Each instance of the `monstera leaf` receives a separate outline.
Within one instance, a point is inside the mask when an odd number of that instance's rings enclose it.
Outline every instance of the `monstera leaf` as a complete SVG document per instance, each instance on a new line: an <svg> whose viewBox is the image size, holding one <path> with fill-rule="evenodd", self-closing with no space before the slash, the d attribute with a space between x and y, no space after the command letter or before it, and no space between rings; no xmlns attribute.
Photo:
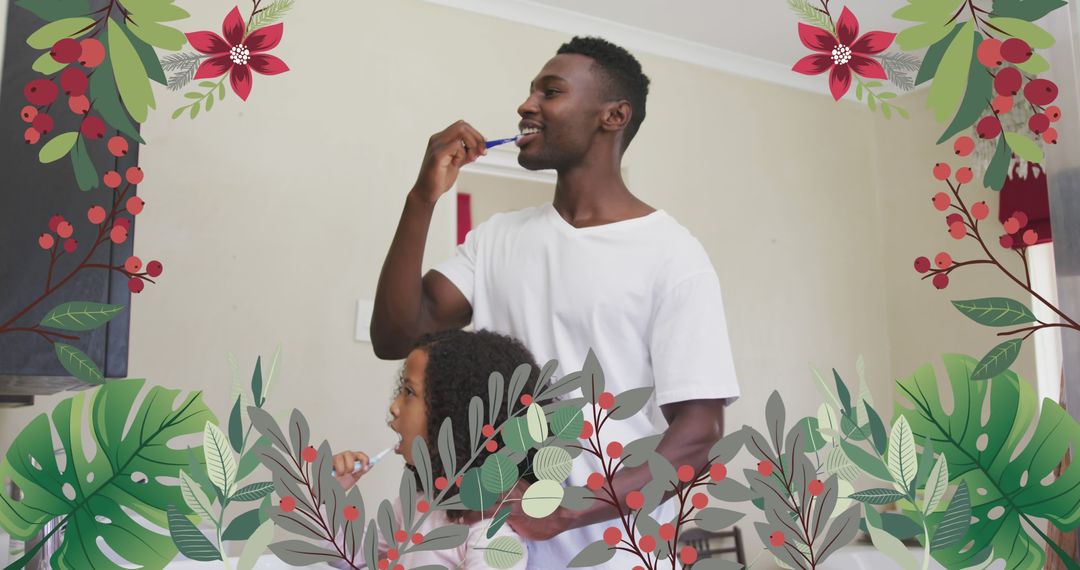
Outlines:
<svg viewBox="0 0 1080 570"><path fill-rule="evenodd" d="M57 519L65 530L63 542L51 561L53 568L121 568L106 556L98 542L99 536L115 554L143 567L162 567L177 554L170 535L154 532L128 514L128 509L162 528L168 528L167 510L169 505L186 505L179 486L162 484L157 477L178 478L180 466L187 465L188 451L179 445L168 445L177 437L201 433L206 422L217 420L202 401L200 392L190 394L177 405L179 391L153 386L138 405L136 401L145 380L115 380L60 402L52 412L52 426L46 413L35 417L17 437L0 465L0 482L11 480L23 491L24 497L20 502L0 501L0 526L23 541L36 535L45 523ZM59 466L54 451L53 425L66 455L63 467ZM83 447L84 435L89 433L96 449L88 450ZM34 547L12 567L19 567L38 551Z"/></svg>
<svg viewBox="0 0 1080 570"><path fill-rule="evenodd" d="M898 403L897 412L906 418L918 441L928 438L934 442L934 449L946 456L950 478L966 483L970 490L972 524L968 535L975 543L968 549L966 540L934 552L935 558L948 568L969 567L987 547L993 547L993 557L1005 559L1008 568L1032 569L1043 568L1043 549L1028 532L1036 532L1044 537L1073 570L1080 567L1044 536L1034 519L1043 517L1062 530L1071 530L1080 525L1080 468L1075 463L1054 481L1044 484L1071 445L1080 444L1080 425L1051 399L1044 399L1030 444L1022 447L1020 442L1031 425L1036 410L1037 398L1033 388L1014 373L1006 371L982 382L971 380L977 360L963 355L945 355L943 359L953 394L951 412L945 412L932 366L926 364L912 376L898 381L897 389L900 396L912 404L911 409ZM983 425L982 416L987 397L989 401L988 421Z"/></svg>

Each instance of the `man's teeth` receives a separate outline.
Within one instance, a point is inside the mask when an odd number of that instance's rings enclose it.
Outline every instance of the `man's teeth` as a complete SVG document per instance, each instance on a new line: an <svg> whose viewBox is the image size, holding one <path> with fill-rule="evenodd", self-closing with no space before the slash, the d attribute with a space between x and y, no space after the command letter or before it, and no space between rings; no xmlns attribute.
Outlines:
<svg viewBox="0 0 1080 570"><path fill-rule="evenodd" d="M521 129L520 133L523 137L525 135L538 133L541 129L533 127L529 127L527 128Z"/></svg>

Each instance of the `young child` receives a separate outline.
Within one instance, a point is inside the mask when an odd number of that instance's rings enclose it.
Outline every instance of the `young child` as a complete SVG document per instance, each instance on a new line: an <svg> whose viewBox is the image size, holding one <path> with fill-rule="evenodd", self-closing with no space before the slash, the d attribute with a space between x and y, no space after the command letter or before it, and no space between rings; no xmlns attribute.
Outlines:
<svg viewBox="0 0 1080 570"><path fill-rule="evenodd" d="M471 457L469 433L469 403L474 396L480 396L485 401L485 422L487 418L488 379L492 372L499 372L507 382L520 364L530 364L532 372L522 393L535 393L539 368L528 350L518 340L488 331L469 332L453 330L421 337L408 356L401 373L395 399L391 402L389 427L401 436L395 451L403 456L407 468L415 472L412 452L414 439L420 437L426 442L435 478L445 474L436 443L444 419L450 418L453 426L458 467L465 465ZM484 562L484 548L490 540L486 537L489 521L476 511L432 510L417 532L424 534L448 524L466 524L470 527L467 541L456 549L407 553L389 565L401 564L408 568L440 563L451 569L485 569L490 567ZM333 465L339 481L346 489L355 484L367 471L368 455L355 451L345 451L334 456ZM518 535L505 523L492 538ZM500 406L495 425L507 420L505 404ZM472 466L480 466L489 454L483 447ZM389 548L380 532L379 537L380 554L385 555ZM395 499L394 510L398 521L402 515L400 499ZM446 499L456 496L457 488L451 480ZM512 569L526 569L527 555ZM352 473L356 461L360 461L363 467L356 473ZM416 513L414 520L424 515Z"/></svg>

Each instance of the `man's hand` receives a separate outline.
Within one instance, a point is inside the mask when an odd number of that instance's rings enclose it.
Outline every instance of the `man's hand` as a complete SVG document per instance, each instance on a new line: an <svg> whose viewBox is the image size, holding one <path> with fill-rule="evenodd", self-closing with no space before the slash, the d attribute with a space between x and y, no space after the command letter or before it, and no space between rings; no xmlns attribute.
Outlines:
<svg viewBox="0 0 1080 570"><path fill-rule="evenodd" d="M480 156L487 153L484 137L470 125L463 121L458 121L444 130L430 137L417 180L412 193L420 200L433 204L452 187L455 182L461 167L476 160Z"/></svg>
<svg viewBox="0 0 1080 570"><path fill-rule="evenodd" d="M506 498L506 504L512 508L507 524L525 540L547 540L571 528L567 510L561 507L557 508L552 514L540 519L530 517L524 513L521 507L521 498L530 485L522 480L508 494Z"/></svg>

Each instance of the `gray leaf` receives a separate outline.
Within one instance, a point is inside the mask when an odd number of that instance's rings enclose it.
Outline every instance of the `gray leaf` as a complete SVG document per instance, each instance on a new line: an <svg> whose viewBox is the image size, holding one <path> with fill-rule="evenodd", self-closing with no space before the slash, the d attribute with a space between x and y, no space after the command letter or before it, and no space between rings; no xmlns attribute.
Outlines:
<svg viewBox="0 0 1080 570"><path fill-rule="evenodd" d="M778 391L774 390L768 399L766 407L766 422L771 438L772 447L778 451L785 433L786 411L781 397Z"/></svg>
<svg viewBox="0 0 1080 570"><path fill-rule="evenodd" d="M822 548L817 554L815 563L820 564L831 554L847 544L855 537L859 529L860 514L859 516L860 505L856 504L851 507L835 518L831 524L821 544Z"/></svg>
<svg viewBox="0 0 1080 570"><path fill-rule="evenodd" d="M305 566L318 563L325 563L340 560L340 556L336 553L307 542L296 540L288 540L271 544L269 548L277 557L287 564L295 566Z"/></svg>
<svg viewBox="0 0 1080 570"><path fill-rule="evenodd" d="M468 526L459 524L453 524L438 527L424 536L424 542L409 549L411 551L445 550L459 547L464 543L468 537Z"/></svg>
<svg viewBox="0 0 1080 570"><path fill-rule="evenodd" d="M488 422L494 426L497 415L502 403L503 396L503 392L505 388L505 382L503 376L497 372L493 372L489 377L489 383Z"/></svg>
<svg viewBox="0 0 1080 570"><path fill-rule="evenodd" d="M470 430L470 435L471 451L475 451L478 447L482 433L483 423L483 402L479 396L473 396L470 402L469 408Z"/></svg>
<svg viewBox="0 0 1080 570"><path fill-rule="evenodd" d="M589 545L569 562L567 568L587 567L596 566L607 562L613 557L616 551L602 540L600 540Z"/></svg>
<svg viewBox="0 0 1080 570"><path fill-rule="evenodd" d="M293 451L298 461L300 460L300 452L309 445L310 434L310 430L306 419L298 409L294 409L291 415L289 425L289 430L290 442L293 447Z"/></svg>
<svg viewBox="0 0 1080 570"><path fill-rule="evenodd" d="M591 402L595 403L600 394L604 392L605 388L605 380L604 373L596 355L590 347L582 370L583 380L582 390L584 396Z"/></svg>
<svg viewBox="0 0 1080 570"><path fill-rule="evenodd" d="M698 526L708 531L717 532L730 526L742 518L744 514L736 511L715 507L711 507L700 510L696 515Z"/></svg>
<svg viewBox="0 0 1080 570"><path fill-rule="evenodd" d="M443 469L448 478L453 476L457 471L456 448L454 442L454 437L452 423L451 419L447 416L444 420L440 429L438 440L438 447Z"/></svg>
<svg viewBox="0 0 1080 570"><path fill-rule="evenodd" d="M664 434L661 433L636 440L628 444L624 447L622 459L625 467L635 467L643 464L647 462L651 456L655 455L655 451Z"/></svg>
<svg viewBox="0 0 1080 570"><path fill-rule="evenodd" d="M561 506L574 511L581 511L591 506L595 501L593 492L586 488L570 486L565 488Z"/></svg>
<svg viewBox="0 0 1080 570"><path fill-rule="evenodd" d="M615 400L615 407L611 410L610 417L615 420L626 420L640 412L654 392L654 387L643 387L629 390L618 395Z"/></svg>

